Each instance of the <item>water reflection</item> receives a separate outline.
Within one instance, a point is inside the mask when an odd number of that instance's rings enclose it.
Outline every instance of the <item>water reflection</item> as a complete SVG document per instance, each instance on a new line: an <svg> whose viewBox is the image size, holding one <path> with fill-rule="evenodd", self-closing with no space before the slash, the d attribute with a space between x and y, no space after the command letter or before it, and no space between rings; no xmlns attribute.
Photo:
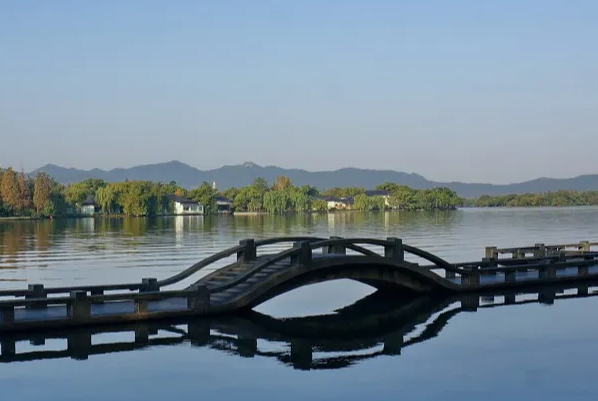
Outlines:
<svg viewBox="0 0 598 401"><path fill-rule="evenodd" d="M598 295L598 281L574 286L564 284L528 291L475 294L442 298L422 297L411 299L379 291L369 295L354 303L330 314L295 318L281 319L252 311L236 316L104 326L72 330L0 335L0 363L5 363L66 358L84 360L94 355L128 352L159 346L172 346L188 343L196 347L204 347L243 358L263 357L275 360L279 363L299 370L325 370L346 368L363 361L386 355L399 356L405 348L419 344L437 337L456 315L466 312L475 312L485 309L535 303L551 304L568 299L594 297ZM67 340L63 349L51 350L45 349L46 342L58 339ZM95 341L111 334L117 334L117 340L100 343ZM133 341L122 341L128 334Z"/></svg>

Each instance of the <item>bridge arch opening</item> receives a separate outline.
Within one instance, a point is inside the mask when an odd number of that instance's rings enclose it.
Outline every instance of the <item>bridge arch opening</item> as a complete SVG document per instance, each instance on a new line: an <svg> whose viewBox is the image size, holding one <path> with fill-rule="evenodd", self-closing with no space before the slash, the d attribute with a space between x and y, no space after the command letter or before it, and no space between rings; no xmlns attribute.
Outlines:
<svg viewBox="0 0 598 401"><path fill-rule="evenodd" d="M278 318L287 317L301 317L327 314L332 313L336 310L352 304L376 292L376 288L368 284L345 278L339 278L326 281L307 284L294 288L274 296L257 305L253 309L254 311Z"/></svg>
<svg viewBox="0 0 598 401"><path fill-rule="evenodd" d="M305 315L307 306L317 304L314 300L319 298L327 301L321 313L330 312L330 306L336 301L335 307L342 307L353 301L378 291L386 293L397 298L410 299L429 291L434 284L409 272L405 272L391 264L370 265L354 264L339 264L311 270L301 270L272 285L265 285L266 288L255 292L252 299L246 303L245 309L251 309L272 315L281 315L277 308L286 309L284 317L290 312L294 315ZM281 299L284 304L280 304Z"/></svg>

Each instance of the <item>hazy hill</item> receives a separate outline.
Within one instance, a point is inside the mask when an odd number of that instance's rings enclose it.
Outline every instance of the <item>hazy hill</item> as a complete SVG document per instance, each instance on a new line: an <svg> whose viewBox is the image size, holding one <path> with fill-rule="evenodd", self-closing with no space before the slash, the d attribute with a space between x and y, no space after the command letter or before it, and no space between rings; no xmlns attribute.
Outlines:
<svg viewBox="0 0 598 401"><path fill-rule="evenodd" d="M468 183L456 182L444 183L431 181L420 175L388 170L376 170L352 168L345 168L333 171L309 171L298 169L286 169L274 166L260 166L251 162L238 165L229 165L210 170L200 170L178 161L137 166L129 168L118 168L107 171L98 169L86 170L67 168L49 164L31 172L30 175L42 170L63 184L77 182L89 178L100 178L110 182L126 180L175 181L180 185L189 188L197 186L204 181L211 182L216 181L219 189L224 189L234 186L238 187L248 185L257 177L262 177L271 183L278 174L288 176L295 185L309 184L321 188L357 186L370 189L383 182L389 181L419 189L425 189L437 186L445 186L454 190L462 197L476 197L484 194L495 195L515 193L555 191L560 189L573 190L598 190L598 175L587 175L564 179L539 178L534 180L506 185L498 185L482 183Z"/></svg>

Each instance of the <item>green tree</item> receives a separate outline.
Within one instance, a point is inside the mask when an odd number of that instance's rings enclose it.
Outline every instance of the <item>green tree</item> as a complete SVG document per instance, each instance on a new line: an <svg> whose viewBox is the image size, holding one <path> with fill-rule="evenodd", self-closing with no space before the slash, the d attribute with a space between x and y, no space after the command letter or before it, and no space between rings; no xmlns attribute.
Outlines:
<svg viewBox="0 0 598 401"><path fill-rule="evenodd" d="M257 177L253 182L251 186L253 188L260 193L263 194L269 190L269 187L267 181L260 177Z"/></svg>
<svg viewBox="0 0 598 401"><path fill-rule="evenodd" d="M204 181L198 188L189 191L188 195L189 199L200 203L203 205L205 214L213 214L217 212L216 198L217 191L208 183Z"/></svg>
<svg viewBox="0 0 598 401"><path fill-rule="evenodd" d="M329 210L328 209L328 206L326 201L322 199L316 199L312 201L312 210L320 212Z"/></svg>

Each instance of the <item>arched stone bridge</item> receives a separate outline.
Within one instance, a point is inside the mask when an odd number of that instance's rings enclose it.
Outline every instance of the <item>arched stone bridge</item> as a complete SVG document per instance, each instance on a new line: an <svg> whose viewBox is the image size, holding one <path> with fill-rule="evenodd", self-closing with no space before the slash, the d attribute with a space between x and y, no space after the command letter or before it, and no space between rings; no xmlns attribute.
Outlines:
<svg viewBox="0 0 598 401"><path fill-rule="evenodd" d="M335 237L328 239L313 237L284 237L257 241L250 239L244 240L236 247L215 255L215 259L228 257L233 251L237 254L237 261L213 272L202 278L187 289L197 291L203 289L209 294L210 308L215 313L251 308L276 296L302 286L325 281L340 279L352 279L372 286L378 289L391 287L415 293L455 292L459 290L459 285L438 274L433 270L441 270L460 275L469 275L474 274L457 267L441 258L418 248L404 244L397 238L380 239L362 238L343 238ZM257 256L258 247L288 241L294 241L293 247L278 253ZM405 260L405 254L412 254L433 263L432 267L423 267ZM205 265L190 267L183 275L193 274ZM379 246L383 252L378 253L362 245ZM355 251L355 254L347 254L347 250Z"/></svg>
<svg viewBox="0 0 598 401"><path fill-rule="evenodd" d="M86 285L66 287L45 287L41 284L30 284L27 289L0 291L0 332L64 327L202 315L215 315L250 309L278 295L308 284L339 279L352 279L380 289L388 289L408 295L425 294L433 296L442 296L465 292L469 293L552 285L560 283L585 282L598 279L598 252L585 251L580 253L539 254L529 258L486 258L476 262L451 263L427 251L405 244L398 237L388 239L292 236L258 240L246 239L235 246L215 254L166 279L146 278L142 282L105 285ZM294 243L292 247L279 252L260 254L270 244ZM236 257L235 261L202 277L198 277L207 269L222 264L230 257ZM183 289L171 290L166 288L195 277L195 282ZM430 264L422 265L405 260L408 255L419 257ZM373 251L370 247L378 247L379 251Z"/></svg>

